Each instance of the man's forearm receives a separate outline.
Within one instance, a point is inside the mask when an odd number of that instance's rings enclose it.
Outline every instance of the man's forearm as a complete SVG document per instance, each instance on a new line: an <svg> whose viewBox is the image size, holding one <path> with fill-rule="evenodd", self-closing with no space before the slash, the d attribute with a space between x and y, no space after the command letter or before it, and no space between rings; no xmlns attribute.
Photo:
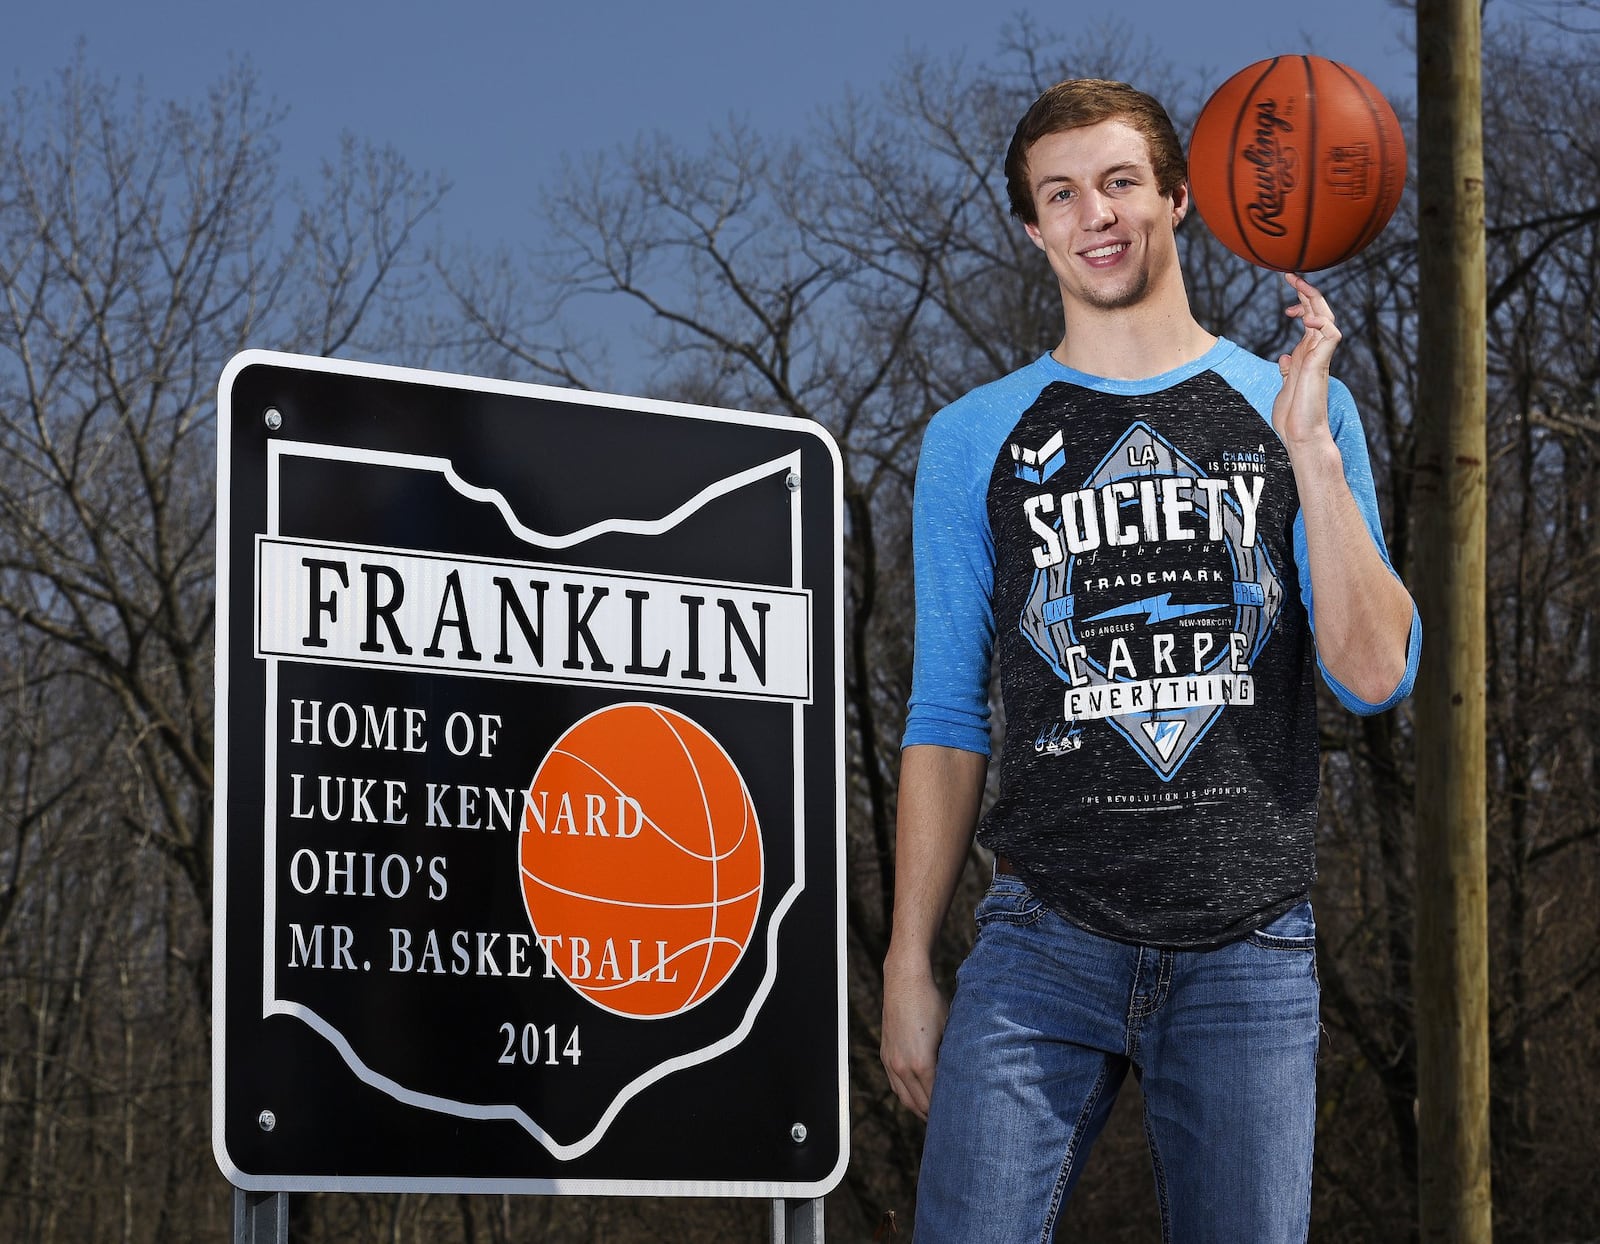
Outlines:
<svg viewBox="0 0 1600 1244"><path fill-rule="evenodd" d="M1330 437L1319 444L1291 451L1310 561L1317 651L1327 672L1354 695L1372 704L1382 703L1392 695L1405 674L1414 607L1410 595L1379 554L1345 478L1338 448Z"/></svg>
<svg viewBox="0 0 1600 1244"><path fill-rule="evenodd" d="M895 892L890 955L925 956L930 951L952 899L975 829L988 758L981 754L941 746L923 745L907 747L902 755L896 847Z"/></svg>
<svg viewBox="0 0 1600 1244"><path fill-rule="evenodd" d="M880 1054L893 1090L906 1107L926 1120L930 1106L938 1054L948 1008L932 972L932 949L954 893L975 828L987 764L985 755L941 746L921 745L906 748L902 755L893 929L884 967L884 1003Z"/></svg>

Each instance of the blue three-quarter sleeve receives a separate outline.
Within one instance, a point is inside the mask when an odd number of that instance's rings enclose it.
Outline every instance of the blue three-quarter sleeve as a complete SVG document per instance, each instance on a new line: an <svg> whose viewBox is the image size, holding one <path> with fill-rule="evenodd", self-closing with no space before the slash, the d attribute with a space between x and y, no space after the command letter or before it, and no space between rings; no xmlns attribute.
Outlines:
<svg viewBox="0 0 1600 1244"><path fill-rule="evenodd" d="M994 446L981 444L972 420L959 419L948 409L929 422L918 466L913 509L916 616L913 683L903 745L935 744L986 754L990 751L988 684L995 629L993 602L995 553L986 508L987 483L994 463Z"/></svg>

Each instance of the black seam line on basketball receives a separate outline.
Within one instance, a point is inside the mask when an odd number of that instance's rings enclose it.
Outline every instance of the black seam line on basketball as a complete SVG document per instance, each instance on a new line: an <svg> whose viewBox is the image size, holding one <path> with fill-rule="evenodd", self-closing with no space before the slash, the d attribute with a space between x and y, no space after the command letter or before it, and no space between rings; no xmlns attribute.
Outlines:
<svg viewBox="0 0 1600 1244"><path fill-rule="evenodd" d="M1378 140L1378 160L1376 165L1379 175L1378 192L1373 197L1367 221L1353 246L1335 262L1342 263L1371 243L1382 229L1382 225L1377 223L1382 214L1383 201L1382 172L1388 168L1387 132L1380 110L1352 71L1340 62L1330 62L1346 77L1368 108Z"/></svg>
<svg viewBox="0 0 1600 1244"><path fill-rule="evenodd" d="M1317 104L1315 83L1310 56L1301 54L1298 58L1302 64L1306 80L1305 95L1309 132L1309 169L1302 168L1301 173L1306 189L1304 220L1301 230L1301 243L1293 268L1296 272L1301 272L1316 225L1314 213L1316 202L1317 175L1320 164L1318 150Z"/></svg>
<svg viewBox="0 0 1600 1244"><path fill-rule="evenodd" d="M1234 125L1227 149L1226 183L1230 210L1233 216L1236 234L1259 263L1271 270L1276 266L1252 244L1250 231L1241 217L1234 179L1234 167L1239 151L1239 133L1246 110L1241 110L1236 113ZM1244 96L1247 109L1256 92L1282 58L1274 56Z"/></svg>

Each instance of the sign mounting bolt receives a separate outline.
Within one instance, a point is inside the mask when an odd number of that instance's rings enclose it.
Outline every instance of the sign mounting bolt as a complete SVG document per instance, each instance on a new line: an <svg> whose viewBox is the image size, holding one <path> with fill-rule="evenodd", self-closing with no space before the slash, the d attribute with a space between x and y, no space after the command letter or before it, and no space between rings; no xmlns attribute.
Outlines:
<svg viewBox="0 0 1600 1244"><path fill-rule="evenodd" d="M807 1138L808 1132L806 1126L802 1123L796 1122L791 1127L790 1132L790 1136L793 1142L797 1144L803 1144Z"/></svg>
<svg viewBox="0 0 1600 1244"><path fill-rule="evenodd" d="M791 492L795 492L799 490L801 486L801 479L799 473L791 470L786 476L785 481L786 488Z"/></svg>
<svg viewBox="0 0 1600 1244"><path fill-rule="evenodd" d="M262 1110L258 1117L258 1123L262 1131L266 1132L270 1132L274 1130L277 1122L274 1112L270 1110Z"/></svg>
<svg viewBox="0 0 1600 1244"><path fill-rule="evenodd" d="M264 414L264 421L269 430L275 431L281 428L283 421L281 413L275 408L268 408Z"/></svg>

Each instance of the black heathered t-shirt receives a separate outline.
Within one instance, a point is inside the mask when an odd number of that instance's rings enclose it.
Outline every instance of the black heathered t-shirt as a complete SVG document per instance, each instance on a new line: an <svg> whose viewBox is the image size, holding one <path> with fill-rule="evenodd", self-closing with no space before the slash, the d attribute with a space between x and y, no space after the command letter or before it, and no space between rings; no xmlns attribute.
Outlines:
<svg viewBox="0 0 1600 1244"><path fill-rule="evenodd" d="M1290 461L1269 420L1280 382L1277 368L1221 340L1203 359L1142 383L1105 381L1063 368L1049 356L969 395L939 414L929 428L919 466L916 503L917 667L905 741L987 750L988 662L998 660L1006 727L999 797L980 825L979 840L1009 861L1041 898L1071 922L1108 937L1164 947L1215 947L1263 926L1304 898L1314 880L1318 753L1310 592L1298 501ZM1380 551L1383 546L1361 427L1346 389L1334 384L1329 416L1349 481ZM1357 712L1386 708L1409 690L1409 675L1389 702L1372 706L1329 684Z"/></svg>

